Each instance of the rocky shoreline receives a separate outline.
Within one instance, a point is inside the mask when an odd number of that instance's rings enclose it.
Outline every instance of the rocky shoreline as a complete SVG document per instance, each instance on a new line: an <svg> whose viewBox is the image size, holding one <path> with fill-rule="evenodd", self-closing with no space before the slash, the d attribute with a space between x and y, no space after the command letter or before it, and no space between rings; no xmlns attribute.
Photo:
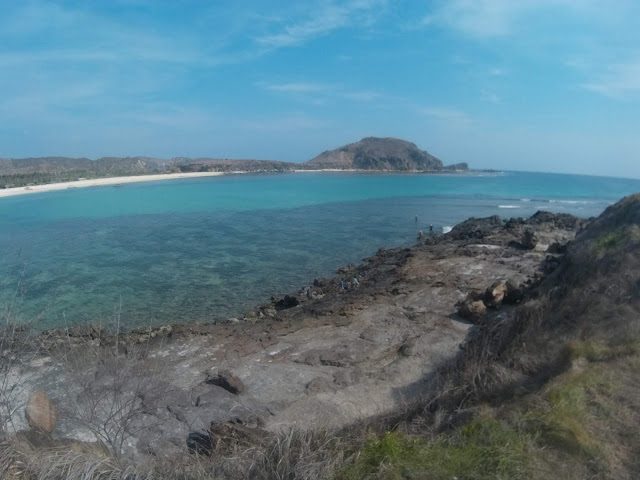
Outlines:
<svg viewBox="0 0 640 480"><path fill-rule="evenodd" d="M59 412L52 436L94 442L97 434L88 419L99 422L101 413L81 416L91 402L86 388L106 388L113 371L105 367L113 362L129 375L121 387L137 399L132 403L140 414L131 418L121 449L129 455L169 457L185 450L203 448L203 443L229 435L263 435L292 427L309 428L341 428L360 419L382 414L419 401L427 392L429 377L444 363L458 356L479 318L502 318L557 266L567 244L588 222L568 215L539 212L527 220L494 217L466 220L446 235L422 237L414 247L383 250L359 264L341 267L333 277L318 279L299 291L280 296L246 313L245 317L217 324L183 324L141 329L114 337L102 327L88 326L44 332L27 340L31 347L12 368L12 378L21 381L16 403L26 404L29 396L43 390ZM30 425L21 414L14 419L12 430L25 430Z"/></svg>

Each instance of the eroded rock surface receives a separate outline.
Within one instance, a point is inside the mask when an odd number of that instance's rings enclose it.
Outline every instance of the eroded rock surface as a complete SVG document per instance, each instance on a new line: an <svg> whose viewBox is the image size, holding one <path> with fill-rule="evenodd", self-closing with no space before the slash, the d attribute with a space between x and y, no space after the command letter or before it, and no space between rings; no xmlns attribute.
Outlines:
<svg viewBox="0 0 640 480"><path fill-rule="evenodd" d="M280 431L290 427L342 427L358 419L383 413L419 399L428 387L428 379L440 364L456 356L473 325L457 312L461 301L481 302L483 310L472 315L508 315L512 305L523 300L529 287L539 283L553 268L555 256L546 252L550 244L565 246L584 222L569 216L538 214L528 220L472 219L455 227L449 235L431 236L412 248L382 249L359 265L344 266L337 277L318 279L295 294L273 297L273 301L248 312L244 318L217 325L189 324L136 331L120 338L117 354L135 358L136 368L130 370L154 386L153 394L137 395L143 415L134 419L125 447L140 454L168 455L188 449L206 449L205 440L210 437L211 425L240 425L244 428L227 427L235 432ZM70 378L60 360L61 347L54 332L46 334L36 363L21 366L27 391L46 390L50 397L64 403ZM71 339L77 349L114 349L113 340L92 331L93 338L80 335ZM64 418L53 434L86 440L91 434ZM527 228L533 232L537 241L533 249L523 250L519 245ZM212 372L219 372L226 382L212 381ZM345 290L339 289L339 278L345 278ZM359 279L353 286L350 278Z"/></svg>

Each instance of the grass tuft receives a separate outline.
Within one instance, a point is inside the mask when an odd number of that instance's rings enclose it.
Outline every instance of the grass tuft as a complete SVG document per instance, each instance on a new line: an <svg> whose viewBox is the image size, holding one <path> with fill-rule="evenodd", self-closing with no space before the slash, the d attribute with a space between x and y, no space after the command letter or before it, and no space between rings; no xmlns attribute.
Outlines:
<svg viewBox="0 0 640 480"><path fill-rule="evenodd" d="M388 480L419 478L440 479L509 479L529 478L531 457L528 452L533 445L531 436L491 418L478 418L458 432L441 436L432 441L422 440L395 432L386 433L378 438L370 440L354 458L353 462L344 467L337 477L341 480L351 480L367 478L378 478Z"/></svg>

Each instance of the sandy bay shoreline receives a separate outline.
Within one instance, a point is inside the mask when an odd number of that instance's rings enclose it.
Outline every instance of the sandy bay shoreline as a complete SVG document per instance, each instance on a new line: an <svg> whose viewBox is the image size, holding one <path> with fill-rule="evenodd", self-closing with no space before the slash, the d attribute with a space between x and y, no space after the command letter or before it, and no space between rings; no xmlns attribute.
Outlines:
<svg viewBox="0 0 640 480"><path fill-rule="evenodd" d="M38 185L16 187L4 189L0 189L0 198L9 197L27 194L40 193L77 188L83 188L155 181L178 179L206 177L236 174L265 173L281 173L279 172L226 171L224 172L197 172L161 174L139 175L119 177L109 177L90 179L85 179L67 182ZM417 174L415 173L428 174L446 175L455 174L457 175L463 172L403 171L348 169L329 168L325 169L294 169L287 173L348 173L383 174L387 173L407 174Z"/></svg>
<svg viewBox="0 0 640 480"><path fill-rule="evenodd" d="M4 189L0 189L0 198L26 194L40 193L75 188L83 188L99 186L117 185L121 184L143 182L188 178L193 178L214 176L218 176L230 173L245 173L243 172L194 172L190 173L157 174L133 176L115 177L109 177L48 184Z"/></svg>

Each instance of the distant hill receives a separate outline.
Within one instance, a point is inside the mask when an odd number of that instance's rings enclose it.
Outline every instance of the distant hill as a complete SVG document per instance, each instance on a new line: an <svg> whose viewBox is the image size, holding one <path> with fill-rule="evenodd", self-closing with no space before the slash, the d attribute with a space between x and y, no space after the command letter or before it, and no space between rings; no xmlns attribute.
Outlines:
<svg viewBox="0 0 640 480"><path fill-rule="evenodd" d="M444 166L442 161L429 153L420 149L413 143L400 139L394 138L368 137L356 142L330 151L326 151L304 164L305 168L316 168L320 169L327 168L387 171L441 171L446 168L454 170L469 169L465 164L459 164L450 168Z"/></svg>
<svg viewBox="0 0 640 480"><path fill-rule="evenodd" d="M0 159L0 188L5 188L73 181L83 178L87 179L96 178L180 172L201 172L210 171L231 172L236 171L259 172L286 172L296 170L332 169L353 170L441 172L446 171L467 171L469 166L465 163L444 166L442 161L408 141L392 138L367 137L358 142L344 146L334 150L324 152L311 160L301 163L246 159L193 158L177 157L166 159L139 156L133 157L104 157L94 160L86 158L48 157L13 159Z"/></svg>

